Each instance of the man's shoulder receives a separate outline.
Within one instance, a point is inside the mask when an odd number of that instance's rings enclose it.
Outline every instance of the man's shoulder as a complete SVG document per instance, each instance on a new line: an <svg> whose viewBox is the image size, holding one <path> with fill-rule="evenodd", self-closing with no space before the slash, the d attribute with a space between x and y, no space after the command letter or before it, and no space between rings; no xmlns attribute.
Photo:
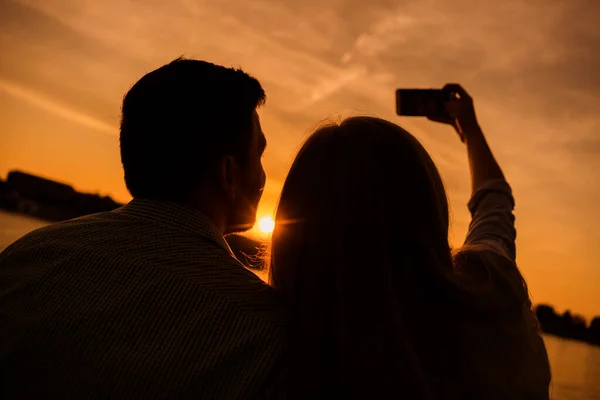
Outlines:
<svg viewBox="0 0 600 400"><path fill-rule="evenodd" d="M27 340L40 332L45 351L56 351L51 371L61 378L66 371L77 372L82 368L78 355L82 350L93 353L80 376L98 377L102 380L118 379L132 389L136 378L155 375L158 370L172 371L184 382L195 382L196 393L220 393L224 390L253 393L267 384L270 374L279 371L285 342L283 303L273 289L234 258L219 238L193 226L181 227L174 221L156 220L122 212L107 212L50 225L27 234L0 254L0 316L21 316L5 319L12 324L5 329ZM226 370L239 371L227 379L230 383L222 385L216 374ZM137 381L142 389L148 387L147 378ZM140 373L140 365L149 368ZM217 394L211 397L235 397Z"/></svg>
<svg viewBox="0 0 600 400"><path fill-rule="evenodd" d="M183 231L170 230L143 220L131 220L121 214L108 212L53 224L34 231L22 237L0 254L0 264L18 273L21 265L35 263L36 272L55 270L69 271L71 281L86 280L93 275L100 281L114 278L115 274L143 273L144 279L135 283L122 279L119 284L125 286L135 284L137 288L153 275L160 286L184 292L190 297L207 295L222 302L223 306L276 323L280 320L280 301L276 291L231 255L222 245L202 235L192 235Z"/></svg>
<svg viewBox="0 0 600 400"><path fill-rule="evenodd" d="M106 212L95 214L60 222L52 223L27 233L8 246L3 253L7 253L13 250L30 248L54 240L67 238L71 237L80 239L80 233L88 227L96 226L101 228L110 218L110 213ZM75 240L72 244L76 244L79 241Z"/></svg>
<svg viewBox="0 0 600 400"><path fill-rule="evenodd" d="M130 258L138 257L148 262L155 260L156 256L161 254L173 256L178 259L199 251L210 254L214 247L201 237L195 237L184 232L162 226L147 220L135 218L123 213L111 212L103 212L52 224L35 230L25 235L13 243L7 250L14 249L26 250L49 245L62 248L70 248L74 251L105 250L117 255L126 255ZM217 251L215 259L222 253Z"/></svg>
<svg viewBox="0 0 600 400"><path fill-rule="evenodd" d="M213 257L220 249L210 249L211 256L195 263L185 260L180 261L174 260L177 265L173 265L169 269L175 279L180 280L193 291L206 292L219 299L230 308L246 313L275 326L281 326L283 318L283 301L278 293L254 272L245 267L242 263L235 259L224 250L219 257ZM205 252L200 250L195 254L199 258L206 256Z"/></svg>

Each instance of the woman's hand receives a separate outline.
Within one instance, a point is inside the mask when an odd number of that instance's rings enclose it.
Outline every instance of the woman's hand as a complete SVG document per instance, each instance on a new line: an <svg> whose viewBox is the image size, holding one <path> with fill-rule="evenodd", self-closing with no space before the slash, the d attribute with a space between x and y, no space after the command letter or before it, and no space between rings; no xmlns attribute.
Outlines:
<svg viewBox="0 0 600 400"><path fill-rule="evenodd" d="M469 132L480 130L474 109L473 100L463 87L458 84L448 84L442 89L449 94L450 100L445 105L446 114L442 116L438 115L434 115L428 116L428 119L438 122L448 124L454 127L463 143L464 143Z"/></svg>
<svg viewBox="0 0 600 400"><path fill-rule="evenodd" d="M471 96L458 84L447 84L443 90L449 92L450 96L450 100L446 102L445 107L446 115L440 116L428 116L430 120L451 125L455 128L461 139L467 146L467 150L471 172L472 188L473 193L485 183L491 180L505 180L504 176L488 145L483 133L478 124Z"/></svg>

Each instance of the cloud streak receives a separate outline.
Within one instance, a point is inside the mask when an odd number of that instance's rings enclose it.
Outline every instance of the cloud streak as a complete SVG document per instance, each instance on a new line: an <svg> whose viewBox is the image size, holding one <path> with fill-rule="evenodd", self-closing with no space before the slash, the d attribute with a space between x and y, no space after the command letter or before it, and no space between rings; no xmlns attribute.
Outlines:
<svg viewBox="0 0 600 400"><path fill-rule="evenodd" d="M117 127L98 119L94 117L78 111L70 107L60 103L55 100L35 92L34 90L20 86L17 84L0 79L0 91L6 93L15 98L26 102L45 111L49 112L57 116L93 130L97 132L114 136L117 131Z"/></svg>

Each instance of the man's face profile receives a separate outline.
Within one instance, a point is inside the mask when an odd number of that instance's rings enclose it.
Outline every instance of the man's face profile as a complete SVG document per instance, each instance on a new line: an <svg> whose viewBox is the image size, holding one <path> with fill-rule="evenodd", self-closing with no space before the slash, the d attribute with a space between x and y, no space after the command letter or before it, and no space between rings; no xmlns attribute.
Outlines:
<svg viewBox="0 0 600 400"><path fill-rule="evenodd" d="M239 182L236 198L235 197L226 233L247 230L255 224L257 207L262 195L266 180L266 176L262 164L262 156L266 147L266 138L262 131L258 114L255 111L252 118L250 147L249 145L246 159L244 163L238 163L238 168L237 172L238 176L237 182Z"/></svg>

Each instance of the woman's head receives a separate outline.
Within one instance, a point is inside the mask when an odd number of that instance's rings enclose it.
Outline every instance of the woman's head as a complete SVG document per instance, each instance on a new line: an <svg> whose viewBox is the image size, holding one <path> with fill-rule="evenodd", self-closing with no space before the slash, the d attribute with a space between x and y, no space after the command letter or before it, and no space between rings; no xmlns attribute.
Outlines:
<svg viewBox="0 0 600 400"><path fill-rule="evenodd" d="M404 306L408 301L421 302L415 296L426 297L426 292L434 292L438 278L448 274L453 266L448 239L448 204L441 178L430 156L414 137L398 126L387 121L370 117L353 117L338 124L321 127L307 140L296 157L283 188L276 216L276 227L272 236L271 283L284 294L294 321L300 328L291 330L295 334L302 332L304 349L293 349L318 359L304 361L313 368L334 371L346 377L356 361L371 365L368 370L375 376L382 370L403 370L406 377L417 372L408 366L412 351L406 339L405 321L416 313ZM337 359L332 354L354 354L355 360ZM382 391L397 386L397 382L378 383ZM419 387L420 376L411 376L411 381ZM330 332L333 337L322 338L319 332ZM371 348L361 348L365 341L373 343Z"/></svg>
<svg viewBox="0 0 600 400"><path fill-rule="evenodd" d="M296 268L302 256L326 257L326 253L353 259L365 252L373 260L378 259L375 250L391 256L398 261L407 257L425 261L423 257L431 255L440 261L448 261L450 252L448 241L449 212L447 199L441 178L431 158L419 142L409 133L395 124L374 117L352 117L339 124L332 124L320 128L305 142L294 161L283 188L277 212L272 247L272 281L275 286L291 294ZM302 250L303 255L286 254L295 249ZM403 268L418 268L418 265L397 265ZM348 248L347 243L357 246ZM370 272L365 264L365 272Z"/></svg>

